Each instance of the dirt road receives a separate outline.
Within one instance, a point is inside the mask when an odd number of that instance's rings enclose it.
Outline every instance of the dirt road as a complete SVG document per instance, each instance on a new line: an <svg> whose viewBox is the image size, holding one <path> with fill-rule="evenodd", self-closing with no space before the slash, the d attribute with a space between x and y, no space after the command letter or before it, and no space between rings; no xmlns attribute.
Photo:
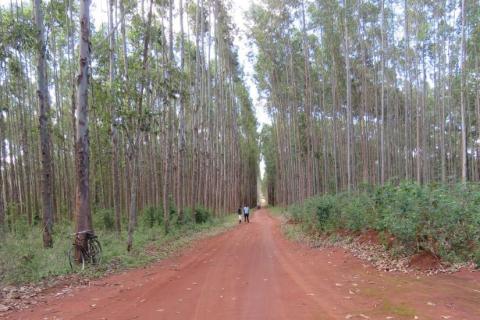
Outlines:
<svg viewBox="0 0 480 320"><path fill-rule="evenodd" d="M271 217L266 210L261 210L253 216L250 224L243 224L229 232L201 241L175 258L166 260L144 269L139 269L97 280L87 288L78 289L66 297L56 297L54 293L47 299L47 303L19 313L9 315L8 319L184 319L249 319L471 319L480 319L480 273L465 272L430 277L379 272L340 249L310 249L300 244L289 242L282 236L277 219Z"/></svg>

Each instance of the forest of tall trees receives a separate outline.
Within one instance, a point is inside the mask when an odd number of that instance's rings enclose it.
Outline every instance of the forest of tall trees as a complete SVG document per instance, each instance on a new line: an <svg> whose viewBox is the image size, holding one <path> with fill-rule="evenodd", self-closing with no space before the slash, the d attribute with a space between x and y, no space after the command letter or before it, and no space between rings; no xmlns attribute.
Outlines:
<svg viewBox="0 0 480 320"><path fill-rule="evenodd" d="M365 185L381 185L389 181L411 180L420 184L480 181L480 3L475 0L341 0L290 1L269 0L251 7L249 14L249 31L257 54L255 67L257 83L273 121L272 125L264 128L261 137L266 167L269 203L288 204L301 201L313 195L353 190Z"/></svg>
<svg viewBox="0 0 480 320"><path fill-rule="evenodd" d="M258 168L257 123L233 42L235 30L228 12L228 4L221 0L199 0L143 1L109 0L105 23L92 24L90 0L72 1L36 0L31 3L26 1L11 1L0 9L0 230L9 232L19 223L42 226L44 234L44 247L52 246L52 233L56 223L77 220L77 231L92 228L92 215L103 209L113 210L116 231L128 229L128 248L131 244L138 213L146 207L163 207L165 231L168 232L170 207L174 206L180 217L186 208L202 206L219 215L233 211L240 203L255 204Z"/></svg>

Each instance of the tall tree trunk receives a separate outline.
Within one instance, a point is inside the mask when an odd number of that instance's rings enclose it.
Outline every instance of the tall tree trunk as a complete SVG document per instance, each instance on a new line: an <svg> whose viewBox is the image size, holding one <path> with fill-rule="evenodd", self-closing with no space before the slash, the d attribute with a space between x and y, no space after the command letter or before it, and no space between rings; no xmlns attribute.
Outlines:
<svg viewBox="0 0 480 320"><path fill-rule="evenodd" d="M385 69L385 55L384 40L385 36L384 9L384 0L382 0L381 3L381 95L380 100L381 116L380 139L380 159L381 157L380 166L380 181L382 185L385 183L385 167L386 163L385 158L386 158L385 151Z"/></svg>
<svg viewBox="0 0 480 320"><path fill-rule="evenodd" d="M352 97L351 90L350 60L349 36L348 29L348 18L347 20L348 11L347 0L344 0L344 25L345 31L344 35L345 39L345 52L346 74L347 101L347 190L350 192L353 186L352 167L353 166L352 161L353 146L352 139L352 108L351 101ZM383 127L383 118L382 120L382 129Z"/></svg>
<svg viewBox="0 0 480 320"><path fill-rule="evenodd" d="M307 163L305 168L306 172L306 192L305 197L311 197L314 192L314 187L313 185L315 180L314 171L313 146L314 148L312 128L312 93L310 73L310 65L309 58L310 60L309 46L307 36L305 11L305 2L302 0L301 6L302 16L302 39L304 55L304 91L306 124L306 133L307 155L306 153Z"/></svg>
<svg viewBox="0 0 480 320"><path fill-rule="evenodd" d="M4 184L3 174L5 170L4 165L4 160L3 153L1 149L3 149L3 141L5 140L4 133L4 128L3 111L0 111L0 237L2 237L4 232L5 232L5 206L6 202L4 196L4 188L3 184Z"/></svg>
<svg viewBox="0 0 480 320"><path fill-rule="evenodd" d="M46 73L46 51L45 32L43 18L43 12L41 0L34 0L35 14L35 22L37 29L37 43L38 47L37 64L37 82L38 86L37 91L39 110L40 140L41 147L42 167L42 190L43 212L43 247L48 248L53 247L53 240L52 236L53 228L53 199L52 194L53 190L52 183L52 161L51 142L49 120L50 107L48 91L48 87Z"/></svg>
<svg viewBox="0 0 480 320"><path fill-rule="evenodd" d="M178 200L178 208L180 216L180 221L183 221L184 208L186 200L185 195L186 186L185 182L186 160L185 119L185 102L184 95L185 97L184 77L182 76L180 80L179 121L179 141L177 162L178 170L177 172L178 176L177 180ZM180 28L180 71L183 76L185 62L184 51L185 40L184 29L183 0L179 0Z"/></svg>
<svg viewBox="0 0 480 320"><path fill-rule="evenodd" d="M88 104L89 69L90 55L90 0L80 0L80 17L79 70L77 80L76 139L75 145L76 163L76 205L75 209L76 227L76 232L93 231L90 206L89 183L89 161ZM79 238L83 247L86 248L87 242L87 238L85 233L80 233ZM77 247L76 257L80 257L81 253L79 247Z"/></svg>
<svg viewBox="0 0 480 320"><path fill-rule="evenodd" d="M137 201L139 166L139 150L141 138L141 131L143 107L143 95L146 84L148 65L148 53L150 38L150 33L152 18L153 0L150 0L149 10L146 25L146 29L142 59L143 60L142 67L142 72L140 80L140 90L137 105L136 113L138 118L137 118L133 141L131 141L130 151L131 153L130 157L132 164L132 178L130 192L130 209L128 230L127 251L132 250L133 240L133 233L136 225L137 215Z"/></svg>
<svg viewBox="0 0 480 320"><path fill-rule="evenodd" d="M405 72L404 87L405 95L404 118L404 164L405 168L404 177L406 180L410 179L410 157L411 159L410 150L410 145L409 141L410 137L409 133L410 127L410 120L409 122L410 114L410 93L411 87L410 74L409 41L409 13L408 0L404 0L404 11L405 19L404 23L405 43Z"/></svg>
<svg viewBox="0 0 480 320"><path fill-rule="evenodd" d="M460 60L461 66L461 90L460 94L461 98L460 100L461 122L461 181L466 184L467 181L467 147L466 124L466 112L465 85L465 73L466 55L465 26L465 0L461 0L461 56Z"/></svg>
<svg viewBox="0 0 480 320"><path fill-rule="evenodd" d="M109 40L110 62L109 69L110 93L110 99L112 116L111 133L112 155L111 162L112 166L113 186L113 201L115 221L115 230L119 235L121 231L121 219L120 196L120 187L118 145L118 135L116 123L117 119L117 109L115 101L115 91L114 89L116 56L115 55L115 36L113 12L115 0L109 0L109 31L110 35Z"/></svg>
<svg viewBox="0 0 480 320"><path fill-rule="evenodd" d="M475 103L476 117L477 131L476 140L478 141L480 138L480 83L478 82L477 82L475 88L476 86ZM475 49L475 68L478 75L480 72L480 61L479 56L480 52L478 52L478 47L480 44L477 44L477 46ZM477 171L477 176L475 178L477 181L480 180L480 144L477 143L476 154L477 152L477 167L479 171L478 173Z"/></svg>
<svg viewBox="0 0 480 320"><path fill-rule="evenodd" d="M166 234L169 232L170 208L170 197L171 193L169 191L172 185L170 179L171 164L173 139L173 116L175 105L175 101L172 92L168 88L166 93L168 102L166 134L166 146L165 148L166 152L164 160L163 189L163 202L164 224L164 230ZM169 0L169 37L168 60L169 70L173 70L174 63L173 46L173 0ZM170 84L169 88L173 88L172 81L172 75L170 71L166 71L166 76L167 80Z"/></svg>
<svg viewBox="0 0 480 320"><path fill-rule="evenodd" d="M445 71L446 67L446 50L448 50L446 42L446 33L443 29L441 39L442 37L442 43L441 64L440 68L441 70L440 74L441 84L441 99L442 101L440 119L440 150L441 180L442 183L446 183L446 155L445 138L446 104L447 97L446 96L446 76L447 76ZM446 1L444 0L442 3L442 11L446 11ZM443 15L443 23L446 23L445 15Z"/></svg>

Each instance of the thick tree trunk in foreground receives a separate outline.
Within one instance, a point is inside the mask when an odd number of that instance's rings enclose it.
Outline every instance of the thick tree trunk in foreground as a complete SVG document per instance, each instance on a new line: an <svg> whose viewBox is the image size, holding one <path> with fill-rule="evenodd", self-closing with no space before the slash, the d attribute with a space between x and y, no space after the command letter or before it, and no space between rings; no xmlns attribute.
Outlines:
<svg viewBox="0 0 480 320"><path fill-rule="evenodd" d="M77 98L76 121L76 140L75 144L76 164L76 204L75 208L76 232L93 231L91 216L89 189L89 144L88 121L88 87L89 81L88 77L90 54L90 32L89 23L90 25L89 12L90 0L80 0L80 31L79 55L79 73L77 77ZM81 233L80 238L84 247L86 247L86 233ZM81 252L76 252L78 258Z"/></svg>
<svg viewBox="0 0 480 320"><path fill-rule="evenodd" d="M52 237L53 225L52 170L51 142L49 122L50 105L49 103L48 86L46 76L46 51L45 32L43 18L43 11L41 5L41 0L34 0L35 16L35 22L37 29L37 43L38 47L37 66L37 92L39 111L40 139L41 149L42 175L42 191L43 213L43 244L45 248L54 246Z"/></svg>

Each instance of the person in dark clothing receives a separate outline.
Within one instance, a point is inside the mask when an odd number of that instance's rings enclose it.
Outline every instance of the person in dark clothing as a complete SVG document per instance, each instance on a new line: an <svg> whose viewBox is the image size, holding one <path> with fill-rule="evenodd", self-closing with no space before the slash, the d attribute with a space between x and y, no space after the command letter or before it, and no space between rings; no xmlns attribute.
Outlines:
<svg viewBox="0 0 480 320"><path fill-rule="evenodd" d="M239 221L239 225L242 221L242 209L240 205L237 211Z"/></svg>

